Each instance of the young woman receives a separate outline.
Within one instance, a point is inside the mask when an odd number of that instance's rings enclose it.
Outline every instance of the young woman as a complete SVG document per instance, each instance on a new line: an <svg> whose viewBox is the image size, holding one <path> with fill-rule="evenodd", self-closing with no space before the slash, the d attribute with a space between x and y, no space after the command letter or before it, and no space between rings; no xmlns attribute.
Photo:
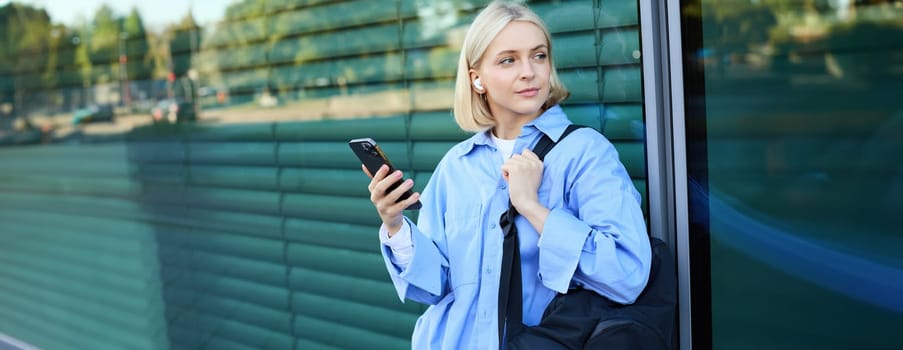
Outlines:
<svg viewBox="0 0 903 350"><path fill-rule="evenodd" d="M581 128L560 142L542 163L530 149L545 134L556 142L570 123L558 103L569 95L553 68L551 35L539 17L524 6L495 1L476 17L466 36L459 61L455 93L454 115L459 127L476 134L450 149L440 162L423 192L396 203L400 195L414 185L410 178L391 193L385 190L404 176L399 170L389 174L385 166L373 175L369 187L371 198L383 222L379 233L386 264L400 298L431 305L417 321L412 340L413 349L499 349L498 304L503 238L498 219L511 203L521 214L515 221L519 233L522 276L523 325L536 327L552 298L573 288L590 290L619 303L632 303L647 283L651 255L639 197L612 144L594 130ZM417 225L403 216L403 209L420 199L422 204Z"/></svg>

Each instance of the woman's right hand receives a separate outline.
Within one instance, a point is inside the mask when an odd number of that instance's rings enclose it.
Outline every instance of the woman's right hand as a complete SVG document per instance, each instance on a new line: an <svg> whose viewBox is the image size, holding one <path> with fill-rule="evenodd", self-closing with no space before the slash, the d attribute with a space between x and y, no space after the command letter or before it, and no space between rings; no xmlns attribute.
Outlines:
<svg viewBox="0 0 903 350"><path fill-rule="evenodd" d="M388 236L390 237L399 231L403 224L403 210L419 200L420 194L416 191L408 199L395 203L407 190L413 187L413 180L409 179L405 180L396 188L387 194L386 191L391 185L403 178L403 174L399 169L389 174L389 167L384 165L374 174L370 174L367 168L362 165L362 169L371 179L368 189L370 192L370 199L374 205L388 232Z"/></svg>

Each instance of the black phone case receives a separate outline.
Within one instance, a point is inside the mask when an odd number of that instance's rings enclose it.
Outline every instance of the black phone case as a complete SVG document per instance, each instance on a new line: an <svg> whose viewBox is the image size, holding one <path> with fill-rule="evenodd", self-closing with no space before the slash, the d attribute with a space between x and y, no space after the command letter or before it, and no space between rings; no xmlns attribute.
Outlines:
<svg viewBox="0 0 903 350"><path fill-rule="evenodd" d="M356 139L349 141L349 146L365 167L369 170L371 174L375 174L383 164L389 165L389 173L392 173L395 169L384 153L376 142L369 138L362 139ZM413 193L410 189L400 196L399 201L404 200L410 197ZM421 203L418 201L406 208L408 210L415 210L421 208ZM391 192L401 184L403 180L399 180L390 186L386 192Z"/></svg>

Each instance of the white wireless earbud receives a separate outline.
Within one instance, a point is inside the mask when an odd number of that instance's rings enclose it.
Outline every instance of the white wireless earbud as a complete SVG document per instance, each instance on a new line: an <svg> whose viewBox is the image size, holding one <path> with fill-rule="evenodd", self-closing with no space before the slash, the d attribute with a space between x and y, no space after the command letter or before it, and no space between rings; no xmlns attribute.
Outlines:
<svg viewBox="0 0 903 350"><path fill-rule="evenodd" d="M473 82L474 87L478 90L483 90L484 88L480 79L478 78L476 78Z"/></svg>

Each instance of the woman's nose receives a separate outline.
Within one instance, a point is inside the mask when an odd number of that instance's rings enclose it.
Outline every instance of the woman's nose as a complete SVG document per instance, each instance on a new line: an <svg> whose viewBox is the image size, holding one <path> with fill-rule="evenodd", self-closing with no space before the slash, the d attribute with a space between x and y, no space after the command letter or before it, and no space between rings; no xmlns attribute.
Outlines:
<svg viewBox="0 0 903 350"><path fill-rule="evenodd" d="M528 61L529 60L525 60L522 66L521 75L521 79L527 80L532 79L535 74L535 70L533 66L533 63Z"/></svg>

